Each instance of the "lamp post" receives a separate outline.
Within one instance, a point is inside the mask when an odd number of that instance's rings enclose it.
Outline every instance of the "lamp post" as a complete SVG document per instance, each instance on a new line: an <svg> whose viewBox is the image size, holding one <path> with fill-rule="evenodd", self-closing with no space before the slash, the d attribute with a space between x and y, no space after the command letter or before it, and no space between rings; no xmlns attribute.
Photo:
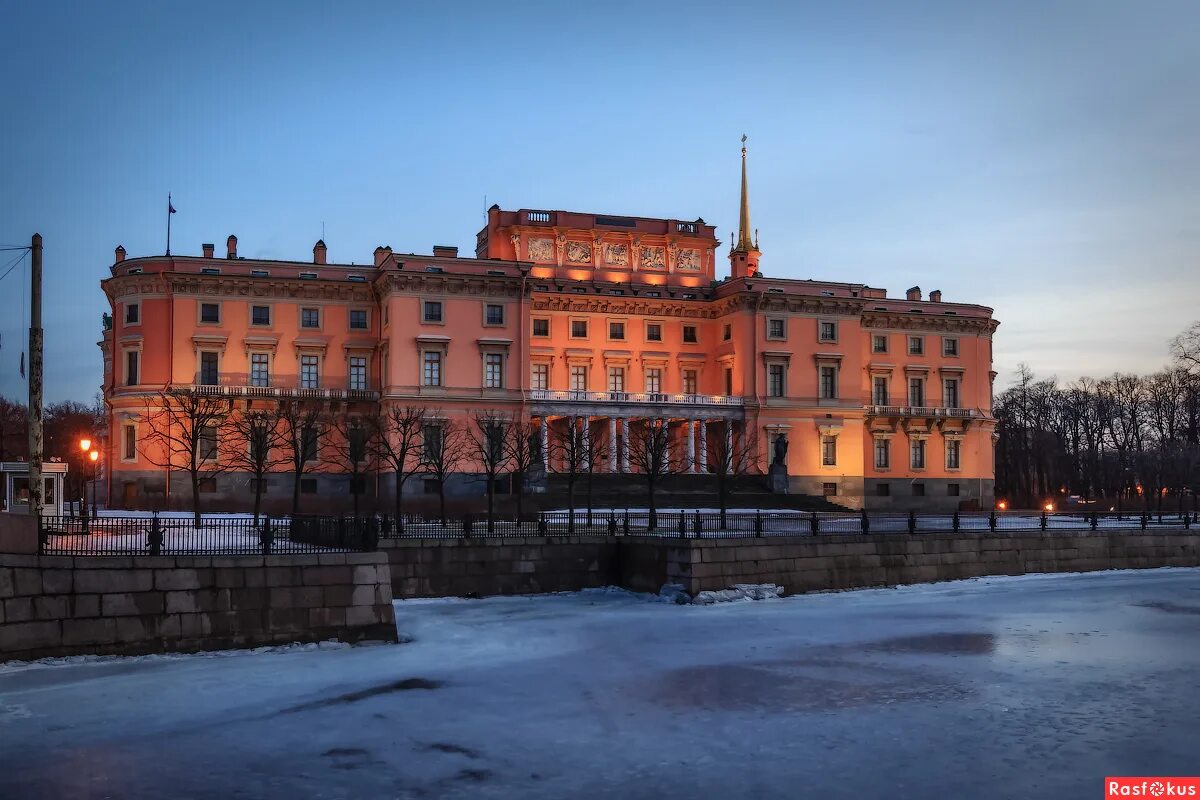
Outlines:
<svg viewBox="0 0 1200 800"><path fill-rule="evenodd" d="M90 439L85 437L81 439L79 443L83 461L83 468L81 471L81 477L83 481L81 502L82 528L84 534L89 534L89 520L87 502L87 459L92 443Z"/></svg>
<svg viewBox="0 0 1200 800"><path fill-rule="evenodd" d="M92 517L96 517L96 489L95 484L98 474L98 461L100 454L98 450L93 449L89 452L88 456L92 464L91 490L92 498Z"/></svg>

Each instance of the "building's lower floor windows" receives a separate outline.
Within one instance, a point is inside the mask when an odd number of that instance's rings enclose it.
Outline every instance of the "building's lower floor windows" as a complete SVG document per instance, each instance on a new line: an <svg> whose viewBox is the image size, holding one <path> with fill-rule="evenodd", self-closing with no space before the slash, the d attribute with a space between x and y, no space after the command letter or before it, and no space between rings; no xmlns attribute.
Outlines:
<svg viewBox="0 0 1200 800"><path fill-rule="evenodd" d="M199 491L202 493L212 494L217 492L217 483L215 478L207 478L199 481Z"/></svg>
<svg viewBox="0 0 1200 800"><path fill-rule="evenodd" d="M885 497L890 496L890 484L886 483L880 483L876 485L876 495L881 497Z"/></svg>
<svg viewBox="0 0 1200 800"><path fill-rule="evenodd" d="M922 469L925 467L926 443L924 439L912 441L910 445L910 466L914 469Z"/></svg>
<svg viewBox="0 0 1200 800"><path fill-rule="evenodd" d="M821 442L822 450L822 466L836 466L837 460L837 439L833 436L822 436Z"/></svg>
<svg viewBox="0 0 1200 800"><path fill-rule="evenodd" d="M890 466L890 440L881 438L874 441L874 464L876 469L888 469Z"/></svg>
<svg viewBox="0 0 1200 800"><path fill-rule="evenodd" d="M441 487L441 481L437 479L425 479L423 482L423 490L424 494L439 494Z"/></svg>
<svg viewBox="0 0 1200 800"><path fill-rule="evenodd" d="M838 492L838 484L835 482L827 482L823 484L823 496L828 497L837 496Z"/></svg>
<svg viewBox="0 0 1200 800"><path fill-rule="evenodd" d="M318 481L314 478L302 478L300 484L300 490L302 494L316 494L318 490Z"/></svg>
<svg viewBox="0 0 1200 800"><path fill-rule="evenodd" d="M350 482L350 491L351 495L360 496L366 494L366 475L352 475Z"/></svg>
<svg viewBox="0 0 1200 800"><path fill-rule="evenodd" d="M252 493L257 493L266 494L269 487L269 480L264 478L261 481L256 478L250 478L248 485L249 491Z"/></svg>
<svg viewBox="0 0 1200 800"><path fill-rule="evenodd" d="M137 459L136 438L136 426L132 424L127 424L123 426L122 459L128 461L133 461Z"/></svg>
<svg viewBox="0 0 1200 800"><path fill-rule="evenodd" d="M956 483L948 483L947 486L947 492L948 496L960 496L960 484Z"/></svg>
<svg viewBox="0 0 1200 800"><path fill-rule="evenodd" d="M945 442L946 448L946 469L955 470L960 468L961 456L961 441L957 440L949 440Z"/></svg>
<svg viewBox="0 0 1200 800"><path fill-rule="evenodd" d="M912 492L913 496L918 497L925 497L925 483L912 483Z"/></svg>

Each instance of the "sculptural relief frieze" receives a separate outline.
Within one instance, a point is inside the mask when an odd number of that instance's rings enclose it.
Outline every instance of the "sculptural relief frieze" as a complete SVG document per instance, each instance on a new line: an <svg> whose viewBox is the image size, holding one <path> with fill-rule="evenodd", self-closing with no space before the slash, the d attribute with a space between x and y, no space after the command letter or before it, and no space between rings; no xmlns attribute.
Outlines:
<svg viewBox="0 0 1200 800"><path fill-rule="evenodd" d="M676 264L676 269L683 270L701 270L700 252L695 249L686 248L679 250L678 257Z"/></svg>
<svg viewBox="0 0 1200 800"><path fill-rule="evenodd" d="M603 260L605 264L619 266L628 266L630 254L628 245L620 243L605 243L603 246Z"/></svg>
<svg viewBox="0 0 1200 800"><path fill-rule="evenodd" d="M528 242L528 256L529 260L541 262L550 262L554 261L554 252L553 241L548 238L531 238Z"/></svg>
<svg viewBox="0 0 1200 800"><path fill-rule="evenodd" d="M589 263L592 261L592 247L588 242L568 241L566 244L565 256L567 262L576 264Z"/></svg>
<svg viewBox="0 0 1200 800"><path fill-rule="evenodd" d="M666 269L666 255L665 248L660 246L642 246L640 249L640 264L643 269Z"/></svg>

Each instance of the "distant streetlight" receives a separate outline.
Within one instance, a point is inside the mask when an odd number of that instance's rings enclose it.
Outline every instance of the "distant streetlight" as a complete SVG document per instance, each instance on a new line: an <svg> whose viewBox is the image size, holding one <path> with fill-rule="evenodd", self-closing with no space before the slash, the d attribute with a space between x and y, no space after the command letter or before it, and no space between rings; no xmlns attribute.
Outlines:
<svg viewBox="0 0 1200 800"><path fill-rule="evenodd" d="M82 438L79 443L80 445L80 450L86 454L91 448L92 443L90 439L86 438Z"/></svg>

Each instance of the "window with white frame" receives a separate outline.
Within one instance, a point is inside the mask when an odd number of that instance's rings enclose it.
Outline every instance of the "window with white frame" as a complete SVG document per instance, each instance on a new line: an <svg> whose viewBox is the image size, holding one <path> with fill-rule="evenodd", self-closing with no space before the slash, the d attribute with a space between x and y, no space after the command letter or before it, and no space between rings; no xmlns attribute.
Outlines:
<svg viewBox="0 0 1200 800"><path fill-rule="evenodd" d="M683 393L692 395L697 394L698 382L697 370L693 369L684 369L682 372L682 383Z"/></svg>
<svg viewBox="0 0 1200 800"><path fill-rule="evenodd" d="M910 442L910 465L912 469L924 469L926 461L926 441L923 439L915 439Z"/></svg>
<svg viewBox="0 0 1200 800"><path fill-rule="evenodd" d="M946 456L946 468L949 470L955 470L960 469L961 445L961 441L954 439L950 439L945 442Z"/></svg>
<svg viewBox="0 0 1200 800"><path fill-rule="evenodd" d="M423 364L422 385L429 387L440 387L442 384L442 356L441 352L435 351L427 351L423 353L422 364Z"/></svg>
<svg viewBox="0 0 1200 800"><path fill-rule="evenodd" d="M908 382L909 386L908 399L908 405L912 407L923 407L925 404L925 396L924 391L925 383L925 379L920 377L910 377Z"/></svg>
<svg viewBox="0 0 1200 800"><path fill-rule="evenodd" d="M349 328L353 330L368 330L368 312L364 309L351 309L349 312Z"/></svg>
<svg viewBox="0 0 1200 800"><path fill-rule="evenodd" d="M960 408L959 385L959 380L956 378L947 378L943 380L943 403L946 408Z"/></svg>
<svg viewBox="0 0 1200 800"><path fill-rule="evenodd" d="M503 362L504 356L499 353L488 353L484 355L484 384L485 388L503 388L504 384L503 373Z"/></svg>
<svg viewBox="0 0 1200 800"><path fill-rule="evenodd" d="M909 355L924 355L924 338L920 336L908 336L908 351Z"/></svg>
<svg viewBox="0 0 1200 800"><path fill-rule="evenodd" d="M822 457L822 466L836 466L837 460L837 437L829 435L824 435L821 437Z"/></svg>
<svg viewBox="0 0 1200 800"><path fill-rule="evenodd" d="M367 390L367 361L366 357L360 356L352 356L349 360L349 388L352 390Z"/></svg>
<svg viewBox="0 0 1200 800"><path fill-rule="evenodd" d="M874 439L874 465L876 469L882 470L890 468L890 440L883 437Z"/></svg>
<svg viewBox="0 0 1200 800"><path fill-rule="evenodd" d="M270 385L269 370L269 355L266 353L252 353L250 357L251 361L250 366L250 385L257 387L267 387Z"/></svg>
<svg viewBox="0 0 1200 800"><path fill-rule="evenodd" d="M872 337L872 352L879 354L888 352L888 337L883 334L874 334Z"/></svg>
<svg viewBox="0 0 1200 800"><path fill-rule="evenodd" d="M548 390L548 385L549 365L544 363L535 363L531 365L531 388L537 390Z"/></svg>
<svg viewBox="0 0 1200 800"><path fill-rule="evenodd" d="M588 390L588 367L585 365L572 365L570 368L570 390L580 392Z"/></svg>
<svg viewBox="0 0 1200 800"><path fill-rule="evenodd" d="M645 372L645 389L646 393L657 394L662 392L662 372L661 368L647 368Z"/></svg>
<svg viewBox="0 0 1200 800"><path fill-rule="evenodd" d="M887 376L874 376L872 380L872 404L878 406L887 406L889 403L889 395L888 384L889 380Z"/></svg>
<svg viewBox="0 0 1200 800"><path fill-rule="evenodd" d="M485 324L493 326L504 325L504 308L502 304L485 304Z"/></svg>
<svg viewBox="0 0 1200 800"><path fill-rule="evenodd" d="M308 355L302 355L300 361L300 388L309 389L314 389L319 388L319 356L310 354Z"/></svg>
<svg viewBox="0 0 1200 800"><path fill-rule="evenodd" d="M819 324L819 342L836 342L838 338L837 333L837 323L830 321L821 321Z"/></svg>
<svg viewBox="0 0 1200 800"><path fill-rule="evenodd" d="M608 372L608 391L613 392L625 392L625 369L622 367L609 367Z"/></svg>
<svg viewBox="0 0 1200 800"><path fill-rule="evenodd" d="M955 337L943 337L942 341L943 349L943 356L956 357L959 355L959 340Z"/></svg>
<svg viewBox="0 0 1200 800"><path fill-rule="evenodd" d="M785 320L780 318L773 318L767 320L767 338L774 340L781 340L786 338Z"/></svg>
<svg viewBox="0 0 1200 800"><path fill-rule="evenodd" d="M833 366L821 366L819 372L820 394L820 399L837 399L837 368Z"/></svg>
<svg viewBox="0 0 1200 800"><path fill-rule="evenodd" d="M782 364L768 364L768 397L780 398L785 396L785 366Z"/></svg>
<svg viewBox="0 0 1200 800"><path fill-rule="evenodd" d="M422 316L423 322L430 323L441 323L443 320L443 304L439 301L423 301L423 307Z"/></svg>

